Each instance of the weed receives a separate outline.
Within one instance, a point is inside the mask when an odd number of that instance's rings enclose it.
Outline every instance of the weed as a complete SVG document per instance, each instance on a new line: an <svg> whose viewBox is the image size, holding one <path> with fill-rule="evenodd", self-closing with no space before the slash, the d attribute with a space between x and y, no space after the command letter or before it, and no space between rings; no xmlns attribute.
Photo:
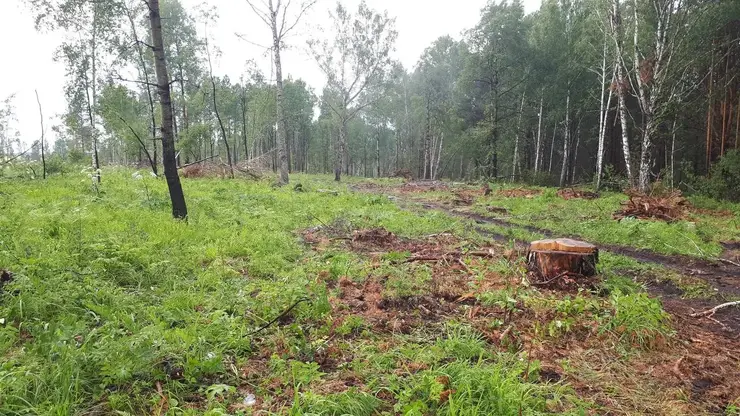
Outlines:
<svg viewBox="0 0 740 416"><path fill-rule="evenodd" d="M620 340L630 345L636 345L642 348L652 348L664 344L667 338L671 336L673 331L670 326L670 316L662 309L660 301L649 297L646 293L638 293L629 295L613 294L610 300L614 309L614 316L606 327L618 334Z"/></svg>

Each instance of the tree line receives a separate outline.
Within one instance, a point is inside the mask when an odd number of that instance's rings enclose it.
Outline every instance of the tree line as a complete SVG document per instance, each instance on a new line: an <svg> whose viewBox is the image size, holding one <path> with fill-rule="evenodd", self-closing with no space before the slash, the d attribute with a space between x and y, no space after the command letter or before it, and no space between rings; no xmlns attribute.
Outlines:
<svg viewBox="0 0 740 416"><path fill-rule="evenodd" d="M176 188L177 166L214 158L230 167L260 158L279 173L279 183L288 184L290 172L328 173L374 177L400 175L426 179L502 179L557 185L592 182L598 187L615 182L645 190L657 179L676 187L688 177L709 174L714 164L738 146L740 136L739 57L740 47L740 2L697 0L544 0L538 11L526 15L519 0L490 1L481 11L479 22L458 39L443 35L429 46L411 70L392 59L397 35L394 18L363 3L353 11L338 3L328 12L327 27L305 39L287 37L314 2L247 2L271 35L272 74L262 74L252 62L238 79L213 76L212 59L219 51L196 29L214 24L216 16L186 10L178 0L26 0L36 13L38 27L71 32L56 55L67 66L67 110L51 151L63 155L73 152L88 154L97 172L101 163L145 165L158 175L161 164L169 184ZM302 79L283 78L283 72L298 73L296 68L282 68L281 51L288 46L305 47L327 80L323 91L314 91Z"/></svg>

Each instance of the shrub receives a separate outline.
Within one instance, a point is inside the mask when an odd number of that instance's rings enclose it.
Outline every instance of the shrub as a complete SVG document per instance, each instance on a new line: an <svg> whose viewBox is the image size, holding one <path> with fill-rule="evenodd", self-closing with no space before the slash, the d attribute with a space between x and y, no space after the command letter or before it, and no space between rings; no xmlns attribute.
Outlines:
<svg viewBox="0 0 740 416"><path fill-rule="evenodd" d="M736 150L732 150L724 155L711 169L711 173L703 188L703 192L714 198L727 200L735 202L740 202L740 151Z"/></svg>

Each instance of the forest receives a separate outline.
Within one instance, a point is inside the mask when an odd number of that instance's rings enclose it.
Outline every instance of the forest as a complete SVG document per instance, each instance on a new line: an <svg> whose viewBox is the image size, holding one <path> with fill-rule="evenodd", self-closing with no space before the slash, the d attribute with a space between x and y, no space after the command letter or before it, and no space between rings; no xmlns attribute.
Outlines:
<svg viewBox="0 0 740 416"><path fill-rule="evenodd" d="M688 1L545 1L537 12L525 15L521 2L490 2L481 12L479 23L458 40L445 35L428 46L413 69L407 69L391 58L397 34L392 17L363 3L354 11L339 4L330 10L326 37L290 38L294 45L283 42L313 3L273 5L275 15L255 4L267 32L275 27L271 52L275 70L267 75L248 63L239 79L213 76L212 59L218 49L196 30L214 23L218 16L186 11L178 1L162 1L163 45L171 82L173 139L179 166L208 158L229 165L250 161L279 172L284 183L291 172L326 173L338 169L347 176L384 177L401 174L423 179L509 179L545 185L584 184L648 187L655 180L690 192L703 188L697 178L711 175L712 168L729 153L726 170L736 170L740 129L739 64L740 10L736 2ZM141 2L29 1L40 29L75 31L81 35L65 41L57 55L68 71L66 91L68 108L52 142L43 144L49 158L95 158L93 165L147 165L158 175L158 157L163 151L159 133L160 110L146 5ZM280 58L280 48L304 48L327 78L326 88L316 92L299 78L284 78ZM737 198L737 173L710 187L715 195ZM20 147L16 136L3 134L3 155ZM1 119L5 125L13 110L8 101ZM40 159L40 146L32 150Z"/></svg>
<svg viewBox="0 0 740 416"><path fill-rule="evenodd" d="M268 39L262 56L248 57L238 78L217 74L222 52L211 34L220 18L215 7L188 7L180 0L22 0L38 31L62 39L53 59L65 67L64 112L51 119L37 91L39 131L19 131L13 94L0 101L0 415L597 415L740 415L740 17L740 2L708 0L545 0L530 14L520 0L489 0L464 33L443 35L425 48L412 68L397 60L397 19L372 1L242 0ZM317 91L284 56L299 49L324 79ZM321 14L319 27L306 21ZM257 61L269 59L269 72Z"/></svg>

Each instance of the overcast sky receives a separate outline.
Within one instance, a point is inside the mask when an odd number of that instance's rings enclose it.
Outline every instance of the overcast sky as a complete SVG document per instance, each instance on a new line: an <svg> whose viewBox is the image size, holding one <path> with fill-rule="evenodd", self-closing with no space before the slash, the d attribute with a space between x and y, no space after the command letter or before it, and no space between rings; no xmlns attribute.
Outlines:
<svg viewBox="0 0 740 416"><path fill-rule="evenodd" d="M21 0L0 0L0 39L5 39L1 46L5 64L0 67L0 101L12 93L16 95L14 102L18 121L15 126L21 133L23 142L29 144L40 137L39 117L34 91L38 89L44 112L47 137L51 144L54 139L50 126L60 123L57 116L65 110L63 87L65 81L65 70L62 64L54 62L53 55L61 40L59 34L44 34L35 32L32 15ZM366 0L369 6L376 10L387 10L391 17L396 17L396 28L399 33L395 55L408 69L413 68L424 49L440 36L449 35L459 39L462 32L476 24L486 0ZM228 74L235 81L244 73L245 61L254 59L268 78L272 70L269 52L253 44L264 45L270 44L270 34L266 26L253 14L244 0L181 0L185 7L194 9L203 3L215 7L219 15L218 23L208 29L209 39L222 53L214 62L214 72L218 75ZM324 79L312 58L307 55L305 46L311 32L328 21L328 9L337 3L333 0L320 0L287 42L291 47L283 56L284 75L304 79L319 94L324 84ZM541 0L524 0L526 12L533 12L539 5ZM359 0L341 0L351 10L355 11ZM250 42L237 38L236 33L240 34ZM199 31L203 36L204 26L199 25Z"/></svg>

